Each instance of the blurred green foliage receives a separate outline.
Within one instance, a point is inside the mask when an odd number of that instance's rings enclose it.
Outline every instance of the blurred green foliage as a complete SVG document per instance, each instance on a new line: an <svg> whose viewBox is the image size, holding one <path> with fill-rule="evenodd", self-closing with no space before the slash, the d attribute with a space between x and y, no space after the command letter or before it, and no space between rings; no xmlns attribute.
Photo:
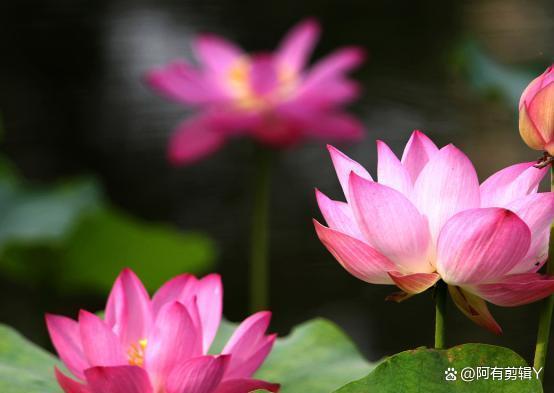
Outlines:
<svg viewBox="0 0 554 393"><path fill-rule="evenodd" d="M472 40L465 40L457 49L454 53L452 59L453 64L458 71L461 72L468 81L471 87L481 94L494 99L501 99L513 107L517 107L521 94L525 88L540 71L540 67L535 73L528 70L522 70L502 64L486 53L478 43Z"/></svg>
<svg viewBox="0 0 554 393"><path fill-rule="evenodd" d="M0 273L31 285L41 285L60 292L83 291L97 291L103 293L108 291L118 273L125 267L131 267L143 280L148 289L153 290L172 277L183 272L202 274L208 272L213 266L215 258L215 248L211 240L203 234L190 232L184 233L172 226L146 222L132 217L113 207L103 197L99 183L89 179L70 180L55 185L41 186L27 184L5 157L0 157Z"/></svg>

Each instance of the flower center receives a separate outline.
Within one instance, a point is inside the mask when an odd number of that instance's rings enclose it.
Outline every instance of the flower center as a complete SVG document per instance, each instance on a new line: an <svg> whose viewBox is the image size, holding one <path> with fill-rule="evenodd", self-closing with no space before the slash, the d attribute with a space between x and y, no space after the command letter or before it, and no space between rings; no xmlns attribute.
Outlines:
<svg viewBox="0 0 554 393"><path fill-rule="evenodd" d="M129 365L134 366L143 366L144 362L145 351L147 346L147 339L143 339L138 341L138 343L133 344L132 343L127 352Z"/></svg>
<svg viewBox="0 0 554 393"><path fill-rule="evenodd" d="M239 100L245 99L249 96L254 95L250 88L249 81L249 77L251 65L249 61L245 58L240 58L232 65L228 72L228 81L231 88Z"/></svg>
<svg viewBox="0 0 554 393"><path fill-rule="evenodd" d="M248 58L244 57L237 60L229 69L227 76L227 82L235 98L237 106L242 109L249 110L260 110L267 109L272 102L285 100L293 94L298 82L298 76L296 72L288 67L284 66L278 67L276 71L277 80L275 86L267 93L259 94L252 88L251 81L252 63Z"/></svg>

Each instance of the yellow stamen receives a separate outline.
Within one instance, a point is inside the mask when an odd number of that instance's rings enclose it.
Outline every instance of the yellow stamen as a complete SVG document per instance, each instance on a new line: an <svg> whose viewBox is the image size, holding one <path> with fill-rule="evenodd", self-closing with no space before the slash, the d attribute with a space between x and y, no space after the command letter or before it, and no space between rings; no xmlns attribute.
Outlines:
<svg viewBox="0 0 554 393"><path fill-rule="evenodd" d="M138 341L138 345L136 344L131 344L131 345L127 352L129 365L136 366L143 366L144 362L145 351L147 346L147 339L143 339Z"/></svg>
<svg viewBox="0 0 554 393"><path fill-rule="evenodd" d="M298 81L298 76L296 72L288 67L284 66L279 68L278 73L278 78L279 82L273 91L268 94L262 96L255 93L252 89L250 83L251 62L248 58L242 57L235 62L229 69L227 76L228 84L235 98L235 102L238 107L245 110L263 110L268 108L271 104L277 100L284 100L293 93Z"/></svg>

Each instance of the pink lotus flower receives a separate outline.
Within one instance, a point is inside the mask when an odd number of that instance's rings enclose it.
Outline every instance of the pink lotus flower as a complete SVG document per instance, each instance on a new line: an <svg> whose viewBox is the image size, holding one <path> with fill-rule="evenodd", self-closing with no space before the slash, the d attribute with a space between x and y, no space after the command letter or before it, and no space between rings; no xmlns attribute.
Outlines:
<svg viewBox="0 0 554 393"><path fill-rule="evenodd" d="M554 155L554 70L554 66L550 66L544 73L535 79L527 86L520 99L519 107L520 115L519 122L520 134L527 145L532 148L538 150L546 150L550 155Z"/></svg>
<svg viewBox="0 0 554 393"><path fill-rule="evenodd" d="M275 335L265 335L271 316L269 312L260 312L249 317L238 327L220 355L208 355L208 351L219 327L222 309L222 288L220 276L213 274L199 280L193 276L185 274L172 279L160 288L151 300L142 284L132 271L124 270L115 283L107 303L104 319L82 310L77 321L62 316L47 315L46 320L51 339L59 355L68 369L78 380L71 379L56 369L56 376L61 387L67 393L247 393L261 388L277 393L280 386L251 378L269 353L275 340Z"/></svg>
<svg viewBox="0 0 554 393"><path fill-rule="evenodd" d="M346 77L346 73L359 65L364 57L363 50L354 47L344 48L320 61L308 71L305 66L318 38L320 30L318 23L313 20L307 20L293 28L274 53L248 54L223 38L212 35L201 35L193 44L198 67L183 60L177 60L161 68L150 71L146 79L153 88L174 101L198 108L200 113L178 125L169 145L169 157L174 163L186 164L202 158L220 148L229 137L248 134L261 143L277 149L292 145L307 137L326 139L356 139L362 136L362 125L354 118L341 110L342 105L354 99L358 94L358 85Z"/></svg>
<svg viewBox="0 0 554 393"><path fill-rule="evenodd" d="M516 306L536 301L554 292L554 278L537 274L547 257L550 224L554 217L554 193L537 193L537 188L547 169L535 169L532 162L513 165L494 174L480 185L474 168L469 159L452 144L439 149L420 131L414 131L400 161L384 142L378 141L378 182L359 164L329 145L330 154L347 202L333 201L317 190L318 204L329 228L314 220L318 237L344 268L356 277L369 283L397 285L404 293L392 297L399 300L424 291L441 279L448 284L452 298L462 312L478 324L498 334L502 330L490 314L484 300L500 306Z"/></svg>

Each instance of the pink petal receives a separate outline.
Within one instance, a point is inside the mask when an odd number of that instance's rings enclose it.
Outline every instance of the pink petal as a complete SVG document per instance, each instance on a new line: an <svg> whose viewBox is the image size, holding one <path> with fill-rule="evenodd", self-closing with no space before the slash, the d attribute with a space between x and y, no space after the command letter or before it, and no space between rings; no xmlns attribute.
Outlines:
<svg viewBox="0 0 554 393"><path fill-rule="evenodd" d="M403 166L396 156L384 142L377 140L378 162L378 182L383 185L390 187L400 192L409 198L411 197L413 187L412 180L407 170Z"/></svg>
<svg viewBox="0 0 554 393"><path fill-rule="evenodd" d="M121 366L119 367L97 367L91 368L85 371L88 384L90 386L92 393L154 393L147 374L145 370L136 366Z"/></svg>
<svg viewBox="0 0 554 393"><path fill-rule="evenodd" d="M217 390L213 393L248 393L253 392L258 390L262 390L272 392L278 392L280 388L280 384L275 384L259 380L244 378L246 379L233 379L225 381L218 386Z"/></svg>
<svg viewBox="0 0 554 393"><path fill-rule="evenodd" d="M452 145L447 145L434 155L420 173L415 184L414 190L416 205L421 212L427 216L432 237L436 241L439 232L446 221L455 214L463 210L472 208L479 207L479 184L476 172L470 161L462 152Z"/></svg>
<svg viewBox="0 0 554 393"><path fill-rule="evenodd" d="M312 84L317 85L330 80L343 77L341 76L346 73L359 66L365 60L365 52L363 49L356 47L347 47L338 50L322 59L313 66L307 75L305 81L305 88L309 88Z"/></svg>
<svg viewBox="0 0 554 393"><path fill-rule="evenodd" d="M79 326L77 322L62 316L46 314L46 324L53 344L58 354L71 373L80 379L84 379L83 370L89 367L89 366L84 356L81 341Z"/></svg>
<svg viewBox="0 0 554 393"><path fill-rule="evenodd" d="M510 275L495 283L477 285L474 289L474 292L488 301L494 304L501 306L509 307L522 305L534 302L544 298L554 293L554 277L541 275L536 273L525 273L521 274Z"/></svg>
<svg viewBox="0 0 554 393"><path fill-rule="evenodd" d="M183 305L188 312L195 330L199 334L197 335L203 336L202 325L198 303L198 299L196 293L195 295L187 299L183 302L177 302Z"/></svg>
<svg viewBox="0 0 554 393"><path fill-rule="evenodd" d="M165 66L154 69L150 71L146 74L146 81L149 86L161 94L168 98L187 105L192 104L201 105L219 103L228 100L227 94L211 80L202 74L192 66L184 61L179 60L171 63Z"/></svg>
<svg viewBox="0 0 554 393"><path fill-rule="evenodd" d="M170 161L176 165L185 165L193 163L202 159L212 154L221 148L225 141L225 135L213 123L212 118L208 115L201 115L186 120L179 125L172 136L169 145L168 153Z"/></svg>
<svg viewBox="0 0 554 393"><path fill-rule="evenodd" d="M542 233L545 229L549 228L554 218L554 192L546 192L544 193L532 194L511 202L506 208L516 213L529 227L533 235L537 233Z"/></svg>
<svg viewBox="0 0 554 393"><path fill-rule="evenodd" d="M187 360L182 364L178 364L171 373L167 381L166 388L166 393L211 393L216 390L222 379L229 360L229 356L202 356Z"/></svg>
<svg viewBox="0 0 554 393"><path fill-rule="evenodd" d="M318 205L325 220L330 228L343 233L360 240L364 239L359 229L350 206L346 203L338 201L334 201L330 199L316 188L316 197Z"/></svg>
<svg viewBox="0 0 554 393"><path fill-rule="evenodd" d="M364 242L339 231L328 228L314 220L315 229L319 238L325 246L343 267L351 274L357 278L366 282L376 284L392 284L393 282L386 271L393 271L398 268L394 263Z"/></svg>
<svg viewBox="0 0 554 393"><path fill-rule="evenodd" d="M324 140L333 140L337 141L346 140L360 140L363 136L364 125L356 118L350 114L339 112L315 112L313 113L305 112L311 116L305 116L302 120L303 130L308 136Z"/></svg>
<svg viewBox="0 0 554 393"><path fill-rule="evenodd" d="M313 19L307 19L293 27L285 37L279 46L277 53L277 62L285 67L285 70L289 70L293 72L299 72L306 64L314 48L320 33L320 25Z"/></svg>
<svg viewBox="0 0 554 393"><path fill-rule="evenodd" d="M147 337L152 323L152 312L150 298L140 279L129 269L124 269L116 281L111 292L107 303L105 319L107 324L111 327L120 339L124 347L128 347L135 344Z"/></svg>
<svg viewBox="0 0 554 393"><path fill-rule="evenodd" d="M277 133L284 133L281 129L288 130L289 134L287 143L282 146L287 146L297 142L304 137L316 138L328 141L353 140L361 139L363 135L364 126L358 119L351 115L338 110L313 107L317 103L308 103L303 100L293 100L288 102L279 104L274 110L275 114L279 119L281 125L277 127L274 120L264 128L270 127L268 130L264 130L266 139Z"/></svg>
<svg viewBox="0 0 554 393"><path fill-rule="evenodd" d="M338 178L347 201L349 198L349 178L351 171L361 177L368 180L372 180L371 175L366 170L366 169L357 162L353 160L331 145L327 146L329 152Z"/></svg>
<svg viewBox="0 0 554 393"><path fill-rule="evenodd" d="M531 231L531 245L526 256L523 259L509 274L524 273L537 270L537 263L541 266L547 254L550 226L554 219L554 193L549 192L547 193L532 194L514 201L505 207L517 214L527 225Z"/></svg>
<svg viewBox="0 0 554 393"><path fill-rule="evenodd" d="M55 375L59 385L65 393L91 393L87 386L72 379L63 374L56 366L55 371ZM84 380L84 373L82 378Z"/></svg>
<svg viewBox="0 0 554 393"><path fill-rule="evenodd" d="M250 86L255 94L262 96L270 93L275 90L279 83L279 78L278 71L272 57L266 54L254 56L251 62L251 67L249 77Z"/></svg>
<svg viewBox="0 0 554 393"><path fill-rule="evenodd" d="M80 332L84 353L89 365L94 366L118 366L129 363L125 355L126 351L121 344L120 338L97 316L82 309L79 314L79 322Z"/></svg>
<svg viewBox="0 0 554 393"><path fill-rule="evenodd" d="M154 317L156 317L163 306L169 303L172 303L176 301L183 303L194 296L196 287L197 278L190 274L183 274L173 278L160 287L153 297L152 300L152 305Z"/></svg>
<svg viewBox="0 0 554 393"><path fill-rule="evenodd" d="M155 320L156 320L160 312L164 307L177 302L184 306L188 312L193 324L198 331L202 331L202 325L200 315L198 308L196 291L197 289L196 285L198 281L194 276L190 276L190 279L185 286L180 288L181 292L175 292L179 289L178 284L180 284L180 278L186 278L183 276L189 276L185 274L177 277L166 284L164 291L159 294L156 306L160 308L155 310Z"/></svg>
<svg viewBox="0 0 554 393"><path fill-rule="evenodd" d="M433 272L434 268L429 260L430 242L429 226L426 219L404 195L389 187L362 178L353 172L350 177L350 192L352 209L361 230L369 244L382 254L388 258L407 273L417 272L422 273Z"/></svg>
<svg viewBox="0 0 554 393"><path fill-rule="evenodd" d="M200 280L197 284L196 294L198 307L202 324L203 340L203 350L205 354L210 347L215 337L221 321L222 313L223 288L220 275L216 274L210 274Z"/></svg>
<svg viewBox="0 0 554 393"><path fill-rule="evenodd" d="M264 116L262 115L259 122L251 128L250 135L260 143L273 149L285 149L295 145L304 138L304 129L297 120L289 116L289 114L277 112L275 108L273 108L273 112L271 116Z"/></svg>
<svg viewBox="0 0 554 393"><path fill-rule="evenodd" d="M272 334L265 337L262 341L257 350L246 357L244 351L240 352L239 356L232 357L230 369L225 373L225 379L248 378L252 376L260 367L268 356L272 349L278 334Z"/></svg>
<svg viewBox="0 0 554 393"><path fill-rule="evenodd" d="M502 329L494 319L490 313L484 300L477 296L457 286L449 286L448 288L451 296L455 304L462 312L465 315L477 324L498 335L502 334Z"/></svg>
<svg viewBox="0 0 554 393"><path fill-rule="evenodd" d="M434 285L441 277L436 273L420 273L404 275L398 272L390 271L388 273L396 285L402 290L408 294L417 294L423 292Z"/></svg>
<svg viewBox="0 0 554 393"><path fill-rule="evenodd" d="M550 234L550 228L538 235L533 236L529 250L523 261L515 268L510 271L510 274L520 273L535 272L540 270L546 261L548 257ZM533 266L526 270L527 266Z"/></svg>
<svg viewBox="0 0 554 393"><path fill-rule="evenodd" d="M187 306L187 310L191 313L192 308L188 305L195 296L203 334L203 348L206 353L214 338L220 323L222 312L222 298L223 290L220 276L216 274L211 274L200 280L189 274L183 274L169 281L160 288L153 298L153 308L156 316L162 307L168 303L177 301Z"/></svg>
<svg viewBox="0 0 554 393"><path fill-rule="evenodd" d="M468 210L457 214L448 221L440 232L437 248L437 271L446 283L456 285L486 282L497 279L505 275L517 265L527 253L530 244L531 234L527 225L514 213L508 210L500 208L481 208Z"/></svg>
<svg viewBox="0 0 554 393"><path fill-rule="evenodd" d="M242 322L233 334L221 353L231 355L231 360L225 375L225 379L244 378L249 378L259 367L263 362L269 353L274 343L276 336L272 335L266 336L265 333L269 325L272 313L264 311L254 314Z"/></svg>
<svg viewBox="0 0 554 393"><path fill-rule="evenodd" d="M159 313L152 333L148 338L148 345L145 357L144 365L152 377L152 383L155 388L159 388L170 373L176 366L191 358L202 355L202 338L201 333L196 327L193 320L184 305L178 302L174 302L164 306Z"/></svg>
<svg viewBox="0 0 554 393"><path fill-rule="evenodd" d="M548 143L552 141L554 137L554 109L552 103L554 100L554 82L550 82L550 83L542 87L527 105L528 114L544 140Z"/></svg>
<svg viewBox="0 0 554 393"><path fill-rule="evenodd" d="M480 187L481 199L481 207L505 207L513 201L536 191L540 182L543 178L548 170L548 168L538 169L533 166L536 162L528 162L513 165L503 169L490 176Z"/></svg>
<svg viewBox="0 0 554 393"><path fill-rule="evenodd" d="M193 48L198 59L203 65L211 71L217 74L222 74L229 71L229 68L234 65L237 61L245 56L244 52L234 44L221 37L210 34L205 34L198 37L194 43Z"/></svg>
<svg viewBox="0 0 554 393"><path fill-rule="evenodd" d="M413 183L415 183L422 170L434 154L438 152L437 146L423 133L417 130L412 133L412 134L404 150L401 161L407 172L409 173Z"/></svg>
<svg viewBox="0 0 554 393"><path fill-rule="evenodd" d="M334 107L345 104L352 101L359 96L360 91L360 87L358 83L353 81L348 80L343 77L326 80L322 80L317 83L312 82L311 84L302 83L297 87L296 96L291 100L291 104L301 108L308 108L315 112L320 112L326 110L330 110Z"/></svg>

